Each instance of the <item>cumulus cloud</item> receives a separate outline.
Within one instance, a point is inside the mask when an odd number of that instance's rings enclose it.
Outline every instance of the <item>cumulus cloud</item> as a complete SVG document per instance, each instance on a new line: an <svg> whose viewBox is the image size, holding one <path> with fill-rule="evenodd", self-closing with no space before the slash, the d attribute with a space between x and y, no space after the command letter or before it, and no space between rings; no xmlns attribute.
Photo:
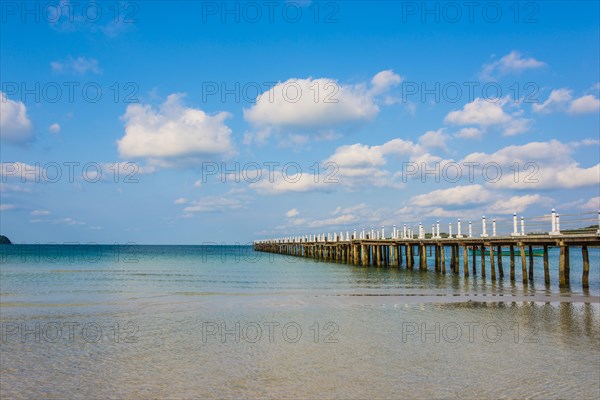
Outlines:
<svg viewBox="0 0 600 400"><path fill-rule="evenodd" d="M402 78L391 70L385 70L378 73L372 78L371 83L372 86L371 93L378 94L385 92L390 88L401 83L402 82Z"/></svg>
<svg viewBox="0 0 600 400"><path fill-rule="evenodd" d="M174 201L174 204L184 204L188 202L188 199L184 198L179 198Z"/></svg>
<svg viewBox="0 0 600 400"><path fill-rule="evenodd" d="M456 186L451 188L435 190L426 194L414 196L409 202L411 204L422 207L439 206L458 206L465 207L469 205L487 203L495 196L487 189L480 185L474 185Z"/></svg>
<svg viewBox="0 0 600 400"><path fill-rule="evenodd" d="M386 163L384 146L371 146L358 143L357 144L345 145L336 148L335 152L325 161L334 163L341 167L357 168L364 167L375 167L384 165Z"/></svg>
<svg viewBox="0 0 600 400"><path fill-rule="evenodd" d="M513 50L508 54L500 58L500 59L484 65L480 73L480 78L483 80L487 80L513 73L519 73L525 70L544 67L546 63L539 61L532 57L527 58L522 56L519 52Z"/></svg>
<svg viewBox="0 0 600 400"><path fill-rule="evenodd" d="M194 161L217 156L227 156L233 154L234 150L231 138L231 130L224 122L230 115L224 111L212 116L199 109L184 106L181 100L184 94L171 94L157 110L150 105L134 104L128 106L126 112L122 117L125 125L125 134L117 143L120 156L126 158L145 158L158 165L169 166L182 161Z"/></svg>
<svg viewBox="0 0 600 400"><path fill-rule="evenodd" d="M299 215L299 211L295 208L292 209L286 212L286 217L291 218L295 217Z"/></svg>
<svg viewBox="0 0 600 400"><path fill-rule="evenodd" d="M513 103L509 103L509 97L493 100L489 99L477 98L472 102L465 104L461 110L454 110L447 114L444 121L449 124L461 126L470 125L478 125L479 132L471 131L461 131L463 137L468 136L476 136L492 127L498 127L503 130L503 135L510 136L526 132L531 124L531 120L527 119L521 117L522 112L519 111L508 114L503 107L510 106L517 106Z"/></svg>
<svg viewBox="0 0 600 400"><path fill-rule="evenodd" d="M480 152L468 154L460 163L478 163L479 168L493 163L501 168L502 175L496 180L488 181L488 187L496 189L552 189L561 188L565 189L600 185L600 164L584 167L571 157L575 148L584 145L584 142L573 144L566 144L555 140L547 142L533 142L522 145L514 145L505 147L491 154Z"/></svg>
<svg viewBox="0 0 600 400"><path fill-rule="evenodd" d="M550 203L550 199L543 197L538 194L531 194L527 195L521 195L511 196L510 198L503 196L485 208L491 213L496 214L501 214L522 213L531 206L536 205L545 205Z"/></svg>
<svg viewBox="0 0 600 400"><path fill-rule="evenodd" d="M470 127L468 128L463 128L459 130L456 134L456 136L461 138L468 139L472 139L481 138L485 132L480 129L474 127Z"/></svg>
<svg viewBox="0 0 600 400"><path fill-rule="evenodd" d="M570 104L569 108L569 112L573 114L579 114L597 112L600 110L600 99L591 95L586 95L576 99Z"/></svg>
<svg viewBox="0 0 600 400"><path fill-rule="evenodd" d="M354 84L342 84L332 78L304 79L292 78L284 82L280 82L258 97L255 104L249 108L244 110L244 118L255 127L257 131L246 135L245 142L249 143L253 141L264 142L275 132L279 132L283 129L292 130L302 130L322 134L332 129L372 120L380 112L378 96L401 82L400 76L389 70L380 72L373 77L369 85L364 83Z"/></svg>
<svg viewBox="0 0 600 400"><path fill-rule="evenodd" d="M22 144L32 139L33 131L33 125L27 114L27 108L23 102L9 99L4 92L0 92L0 139L7 142L17 144Z"/></svg>
<svg viewBox="0 0 600 400"><path fill-rule="evenodd" d="M429 131L422 135L419 139L420 144L427 149L437 149L446 150L447 148L446 142L449 137L444 133L444 129L440 129L435 131Z"/></svg>
<svg viewBox="0 0 600 400"><path fill-rule="evenodd" d="M534 112L546 114L557 112L567 112L571 114L580 114L598 112L600 109L600 99L592 95L586 95L573 99L573 93L572 89L562 88L558 89L552 90L548 98L542 104L533 104L532 109Z"/></svg>
<svg viewBox="0 0 600 400"><path fill-rule="evenodd" d="M393 173L386 168L389 160L396 160L411 161L420 165L424 163L429 166L433 163L443 161L441 157L435 156L429 153L428 149L446 149L447 134L442 129L435 131L428 131L420 137L417 143L399 138L393 139L381 145L375 145L371 146L358 143L350 145L339 146L332 155L326 159L324 163L330 163L338 167L339 184L351 188L357 188L366 186L371 186L401 188L405 185L398 180L403 177L401 172Z"/></svg>
<svg viewBox="0 0 600 400"><path fill-rule="evenodd" d="M591 198L586 202L580 205L579 208L583 210L590 211L595 211L600 210L600 196L596 196Z"/></svg>
<svg viewBox="0 0 600 400"><path fill-rule="evenodd" d="M67 59L54 61L50 63L51 68L53 72L58 73L73 73L79 75L83 75L89 72L96 74L101 74L102 70L97 59L80 56L76 58L68 57Z"/></svg>
<svg viewBox="0 0 600 400"><path fill-rule="evenodd" d="M360 144L345 145L338 147L332 155L325 160L325 164L334 165L337 169L336 174L339 178L339 183L347 187L360 187L364 185L385 186L399 187L397 183L389 171L385 169L388 157L393 156L400 157L405 156L409 157L423 152L422 146L402 139L393 139L381 145L372 146Z"/></svg>
<svg viewBox="0 0 600 400"><path fill-rule="evenodd" d="M548 98L543 103L539 104L534 103L532 106L532 111L540 113L549 113L566 109L567 105L572 101L572 90L564 88L552 90Z"/></svg>
<svg viewBox="0 0 600 400"><path fill-rule="evenodd" d="M466 185L445 189L435 190L421 195L415 196L408 201L408 205L399 209L396 214L405 220L412 222L417 221L424 216L428 218L473 218L478 219L483 215L509 215L514 212L523 213L530 207L550 204L551 200L538 194L513 195L500 192L492 192L487 188L480 185ZM480 224L475 224L473 228L477 231ZM463 224L463 235L466 228Z"/></svg>

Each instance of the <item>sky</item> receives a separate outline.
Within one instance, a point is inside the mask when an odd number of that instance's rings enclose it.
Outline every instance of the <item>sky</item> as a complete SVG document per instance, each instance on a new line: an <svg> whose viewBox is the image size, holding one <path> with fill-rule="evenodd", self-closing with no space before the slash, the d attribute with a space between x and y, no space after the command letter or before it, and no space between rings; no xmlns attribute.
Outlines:
<svg viewBox="0 0 600 400"><path fill-rule="evenodd" d="M426 226L472 220L476 232L482 216L497 219L500 232L512 229L512 213L525 217L531 229L550 230L546 217L553 207L575 226L600 210L600 5L597 1L469 2L359 1L215 2L210 1L40 2L1 1L0 36L0 233L17 243L117 243L166 244L243 243L274 237L360 230L364 227Z"/></svg>

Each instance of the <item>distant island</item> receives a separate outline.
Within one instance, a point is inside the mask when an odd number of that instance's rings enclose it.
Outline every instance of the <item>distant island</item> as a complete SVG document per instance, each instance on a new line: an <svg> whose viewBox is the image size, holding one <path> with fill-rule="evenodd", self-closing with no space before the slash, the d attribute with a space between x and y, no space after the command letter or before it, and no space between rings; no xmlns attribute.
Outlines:
<svg viewBox="0 0 600 400"><path fill-rule="evenodd" d="M0 244L12 244L12 243L9 239L8 237L1 235L0 236Z"/></svg>

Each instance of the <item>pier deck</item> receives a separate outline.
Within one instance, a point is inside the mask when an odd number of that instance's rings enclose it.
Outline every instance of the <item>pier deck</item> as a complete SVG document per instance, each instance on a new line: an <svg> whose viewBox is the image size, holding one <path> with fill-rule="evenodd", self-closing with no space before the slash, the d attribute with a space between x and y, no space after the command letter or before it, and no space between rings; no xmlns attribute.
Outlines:
<svg viewBox="0 0 600 400"><path fill-rule="evenodd" d="M477 258L480 258L480 273L483 278L489 273L493 281L504 276L503 249L509 248L510 263L508 270L511 281L515 281L517 262L520 266L522 283L526 284L534 280L533 260L535 248L543 248L544 280L546 284L550 283L548 248L555 247L559 248L559 287L570 287L570 250L575 247L581 248L583 263L581 271L583 288L589 288L589 262L588 247L600 247L600 236L596 234L544 235L478 237L444 237L412 238L354 239L344 240L342 234L331 241L326 239L310 240L306 238L280 239L254 242L254 250L259 251L341 262L355 265L387 267L405 267L410 270L416 267L422 270L428 270L427 253L434 256L434 271L446 274L446 261L450 272L460 273L462 260L462 273L466 276L477 273ZM449 261L445 255L449 254Z"/></svg>

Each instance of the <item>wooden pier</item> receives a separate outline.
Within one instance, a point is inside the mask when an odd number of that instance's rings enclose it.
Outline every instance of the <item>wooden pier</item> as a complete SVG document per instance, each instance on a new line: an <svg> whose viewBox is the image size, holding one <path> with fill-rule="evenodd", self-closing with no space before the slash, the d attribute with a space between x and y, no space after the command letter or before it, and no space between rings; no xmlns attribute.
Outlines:
<svg viewBox="0 0 600 400"><path fill-rule="evenodd" d="M517 232L516 213L514 217L514 230L512 234L504 236L497 236L495 219L492 236L487 235L485 216L482 222L482 234L478 237L473 237L471 225L469 222L469 235L462 236L458 221L458 235L452 235L450 225L450 233L441 235L437 223L437 233L434 225L430 235L425 235L421 224L418 235L413 235L410 229L398 230L394 227L391 237L386 237L384 229L379 232L374 231L350 234L309 235L278 239L254 241L254 250L259 251L345 263L355 265L428 270L427 253L434 259L433 268L435 272L444 274L448 272L456 274L462 273L465 277L477 274L478 258L481 278L489 276L492 281L502 280L507 272L511 281L515 281L518 274L524 284L532 284L534 280L534 251L542 252L544 269L544 284L550 285L549 248L556 247L560 249L558 277L559 287L566 288L570 286L570 253L575 247L580 249L583 262L581 273L583 288L588 288L590 265L588 247L600 247L600 231L581 234L561 234L556 223L553 209L552 230L546 234L525 234L523 218L521 221L521 232ZM504 250L508 250L509 266L503 265Z"/></svg>

